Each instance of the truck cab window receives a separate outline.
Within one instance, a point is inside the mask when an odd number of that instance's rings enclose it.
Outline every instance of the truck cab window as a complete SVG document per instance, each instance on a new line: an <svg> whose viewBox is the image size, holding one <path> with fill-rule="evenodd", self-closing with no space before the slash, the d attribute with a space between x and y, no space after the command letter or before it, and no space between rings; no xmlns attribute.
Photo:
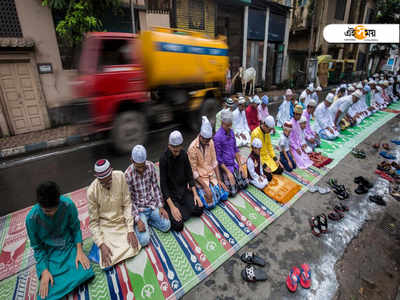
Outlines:
<svg viewBox="0 0 400 300"><path fill-rule="evenodd" d="M98 67L98 71L103 71L104 67L108 66L123 65L131 64L133 63L132 59L133 57L131 52L132 48L130 40L120 39L113 39L109 40L102 40L102 48L100 54Z"/></svg>

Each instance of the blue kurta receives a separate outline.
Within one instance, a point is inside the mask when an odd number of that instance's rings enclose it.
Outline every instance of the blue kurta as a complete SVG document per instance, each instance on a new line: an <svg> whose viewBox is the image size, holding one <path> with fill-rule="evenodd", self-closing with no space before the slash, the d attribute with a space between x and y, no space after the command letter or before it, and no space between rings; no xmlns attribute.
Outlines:
<svg viewBox="0 0 400 300"><path fill-rule="evenodd" d="M54 280L53 288L49 283L49 291L46 300L59 299L63 297L72 291L77 287L95 275L92 269L84 270L80 263L78 269L76 269L75 261L77 252L76 244L82 242L82 238L78 216L78 212L74 203L68 198L61 196L59 206L54 216L50 217L46 216L38 204L35 205L29 213L26 219L26 226L31 246L34 251L34 255L36 262L37 275L39 280L43 271L48 269ZM40 294L37 299L41 299Z"/></svg>

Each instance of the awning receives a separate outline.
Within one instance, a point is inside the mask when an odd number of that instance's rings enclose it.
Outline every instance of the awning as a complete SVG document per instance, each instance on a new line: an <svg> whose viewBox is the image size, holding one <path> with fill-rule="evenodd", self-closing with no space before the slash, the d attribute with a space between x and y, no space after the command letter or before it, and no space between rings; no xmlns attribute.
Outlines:
<svg viewBox="0 0 400 300"><path fill-rule="evenodd" d="M0 48L31 48L34 46L34 42L32 39L26 38L0 38Z"/></svg>

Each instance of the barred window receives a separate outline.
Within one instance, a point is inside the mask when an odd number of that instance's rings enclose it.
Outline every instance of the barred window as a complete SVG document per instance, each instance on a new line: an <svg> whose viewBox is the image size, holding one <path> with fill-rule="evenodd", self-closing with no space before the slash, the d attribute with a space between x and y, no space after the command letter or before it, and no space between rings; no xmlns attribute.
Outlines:
<svg viewBox="0 0 400 300"><path fill-rule="evenodd" d="M190 0L189 3L189 28L191 29L200 30L204 30L205 26L205 7L204 0Z"/></svg>
<svg viewBox="0 0 400 300"><path fill-rule="evenodd" d="M148 10L153 11L169 11L170 7L170 1L168 0L148 0Z"/></svg>
<svg viewBox="0 0 400 300"><path fill-rule="evenodd" d="M14 0L0 0L0 37L22 37L22 33L17 13Z"/></svg>

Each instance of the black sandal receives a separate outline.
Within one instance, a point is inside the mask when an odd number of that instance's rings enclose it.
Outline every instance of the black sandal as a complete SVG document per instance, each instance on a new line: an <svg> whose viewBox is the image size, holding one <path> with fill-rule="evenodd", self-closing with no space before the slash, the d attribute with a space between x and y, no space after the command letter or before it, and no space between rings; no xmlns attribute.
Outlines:
<svg viewBox="0 0 400 300"><path fill-rule="evenodd" d="M318 237L320 236L322 232L321 225L320 221L318 217L313 217L311 218L310 218L309 222L311 229L312 234Z"/></svg>
<svg viewBox="0 0 400 300"><path fill-rule="evenodd" d="M266 262L261 257L257 256L252 252L246 252L241 255L241 259L244 263L256 265L263 267L265 266Z"/></svg>
<svg viewBox="0 0 400 300"><path fill-rule="evenodd" d="M334 221L338 221L340 220L344 217L342 213L340 213L333 211L335 212L332 212L328 214L328 218Z"/></svg>
<svg viewBox="0 0 400 300"><path fill-rule="evenodd" d="M264 281L267 280L267 276L265 272L263 270L257 269L254 266L248 265L242 271L241 273L242 279L248 282Z"/></svg>

